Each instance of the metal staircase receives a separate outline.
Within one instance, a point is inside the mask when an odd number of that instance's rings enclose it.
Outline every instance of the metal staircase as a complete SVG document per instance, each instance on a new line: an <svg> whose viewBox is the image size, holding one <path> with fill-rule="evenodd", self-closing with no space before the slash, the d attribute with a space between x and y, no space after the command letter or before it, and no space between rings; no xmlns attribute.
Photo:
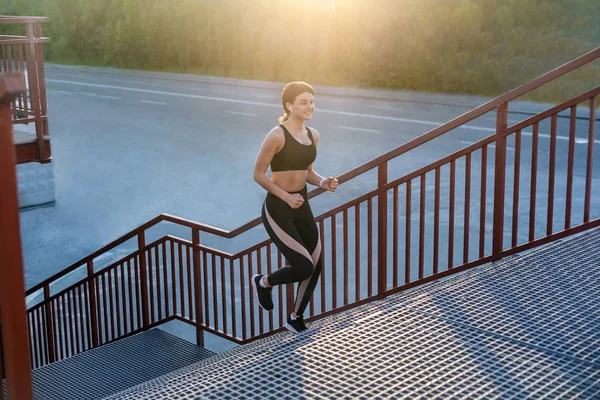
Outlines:
<svg viewBox="0 0 600 400"><path fill-rule="evenodd" d="M216 354L158 329L152 329L117 342L88 351L67 359L34 370L32 374L34 398L48 400L86 399L87 400L100 399L192 364L212 357Z"/></svg>
<svg viewBox="0 0 600 400"><path fill-rule="evenodd" d="M410 398L441 399L599 399L600 393L600 264L595 253L587 250L600 247L600 229L595 230L540 247L525 255L514 255L503 260L398 294L309 324L310 330L301 334L281 333L194 364L111 396L106 400L152 399L263 400L295 399L393 399Z"/></svg>
<svg viewBox="0 0 600 400"><path fill-rule="evenodd" d="M51 151L48 124L46 87L44 65L43 45L51 40L41 35L41 24L50 22L48 17L28 17L0 16L0 25L23 25L25 35L0 35L0 73L21 73L25 74L26 90L17 96L11 103L11 118L14 125L14 137L16 156L17 164L32 162L47 163L51 162ZM22 128L23 124L32 124L32 129Z"/></svg>

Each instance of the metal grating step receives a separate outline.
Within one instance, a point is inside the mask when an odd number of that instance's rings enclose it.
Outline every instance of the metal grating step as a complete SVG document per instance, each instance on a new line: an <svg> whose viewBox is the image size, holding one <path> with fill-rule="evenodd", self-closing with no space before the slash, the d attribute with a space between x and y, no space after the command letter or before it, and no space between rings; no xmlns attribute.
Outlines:
<svg viewBox="0 0 600 400"><path fill-rule="evenodd" d="M49 400L66 400L70 399L89 400L102 398L204 359L212 357L215 353L198 346L158 329L148 331L83 353L65 360L34 370L32 374L34 394L34 399Z"/></svg>
<svg viewBox="0 0 600 400"><path fill-rule="evenodd" d="M600 248L600 230L596 230L481 268L310 324L311 331L298 335L284 333L228 352L213 358L211 364L200 362L114 395L109 399L388 399L411 398L438 399L524 399L600 399L600 314L598 309L600 264L589 249Z"/></svg>
<svg viewBox="0 0 600 400"><path fill-rule="evenodd" d="M541 252L520 258L517 265L505 263L464 276L420 294L405 305L412 310L488 331L541 349L592 363L600 369L600 264L597 253L589 250L600 246L600 236L597 232Z"/></svg>
<svg viewBox="0 0 600 400"><path fill-rule="evenodd" d="M15 145L17 144L34 143L36 140L36 135L35 128L33 124L29 125L24 125L18 124L20 125L13 125L13 140Z"/></svg>

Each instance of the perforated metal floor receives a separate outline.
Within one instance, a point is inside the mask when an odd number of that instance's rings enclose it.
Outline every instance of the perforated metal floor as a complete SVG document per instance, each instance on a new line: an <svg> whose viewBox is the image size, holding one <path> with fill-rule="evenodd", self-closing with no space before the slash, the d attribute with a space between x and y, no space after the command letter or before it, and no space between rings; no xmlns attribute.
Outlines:
<svg viewBox="0 0 600 400"><path fill-rule="evenodd" d="M31 143L36 141L36 135L34 131L33 133L23 130L24 129L13 128L13 132L14 144L18 144Z"/></svg>
<svg viewBox="0 0 600 400"><path fill-rule="evenodd" d="M212 357L214 353L158 329L154 329L149 331L78 355L33 371L32 378L35 399L46 400L85 400L100 399L128 388L207 358Z"/></svg>
<svg viewBox="0 0 600 400"><path fill-rule="evenodd" d="M109 399L389 399L412 398L435 399L600 399L600 229L590 232L484 267L310 324L311 330L298 335L284 333L213 357L210 363L204 361L127 390Z"/></svg>

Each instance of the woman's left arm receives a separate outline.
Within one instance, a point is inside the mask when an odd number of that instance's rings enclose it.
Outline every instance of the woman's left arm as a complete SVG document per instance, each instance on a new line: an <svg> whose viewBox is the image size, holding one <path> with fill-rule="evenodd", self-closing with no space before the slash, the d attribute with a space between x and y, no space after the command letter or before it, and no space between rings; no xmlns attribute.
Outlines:
<svg viewBox="0 0 600 400"><path fill-rule="evenodd" d="M338 183L337 179L333 177L324 178L317 173L313 168L313 164L311 163L308 168L307 178L307 182L313 185L318 186L330 191L334 191L337 189ZM320 136L319 132L312 128L313 135L313 139L315 143L315 147L317 147L319 142Z"/></svg>
<svg viewBox="0 0 600 400"><path fill-rule="evenodd" d="M321 186L319 185L322 179L325 179L316 172L313 168L312 170L312 164L308 167L307 182L309 183L316 186ZM324 185L325 181L323 181Z"/></svg>

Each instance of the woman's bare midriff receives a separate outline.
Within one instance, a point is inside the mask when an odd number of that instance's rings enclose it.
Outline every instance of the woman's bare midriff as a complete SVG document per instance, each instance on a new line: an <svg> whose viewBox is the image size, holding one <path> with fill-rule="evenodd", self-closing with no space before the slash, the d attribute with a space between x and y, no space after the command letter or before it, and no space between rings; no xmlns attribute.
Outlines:
<svg viewBox="0 0 600 400"><path fill-rule="evenodd" d="M274 183L285 191L290 192L300 191L306 184L307 175L308 171L304 170L296 170L292 171L286 171L272 172L271 178Z"/></svg>

